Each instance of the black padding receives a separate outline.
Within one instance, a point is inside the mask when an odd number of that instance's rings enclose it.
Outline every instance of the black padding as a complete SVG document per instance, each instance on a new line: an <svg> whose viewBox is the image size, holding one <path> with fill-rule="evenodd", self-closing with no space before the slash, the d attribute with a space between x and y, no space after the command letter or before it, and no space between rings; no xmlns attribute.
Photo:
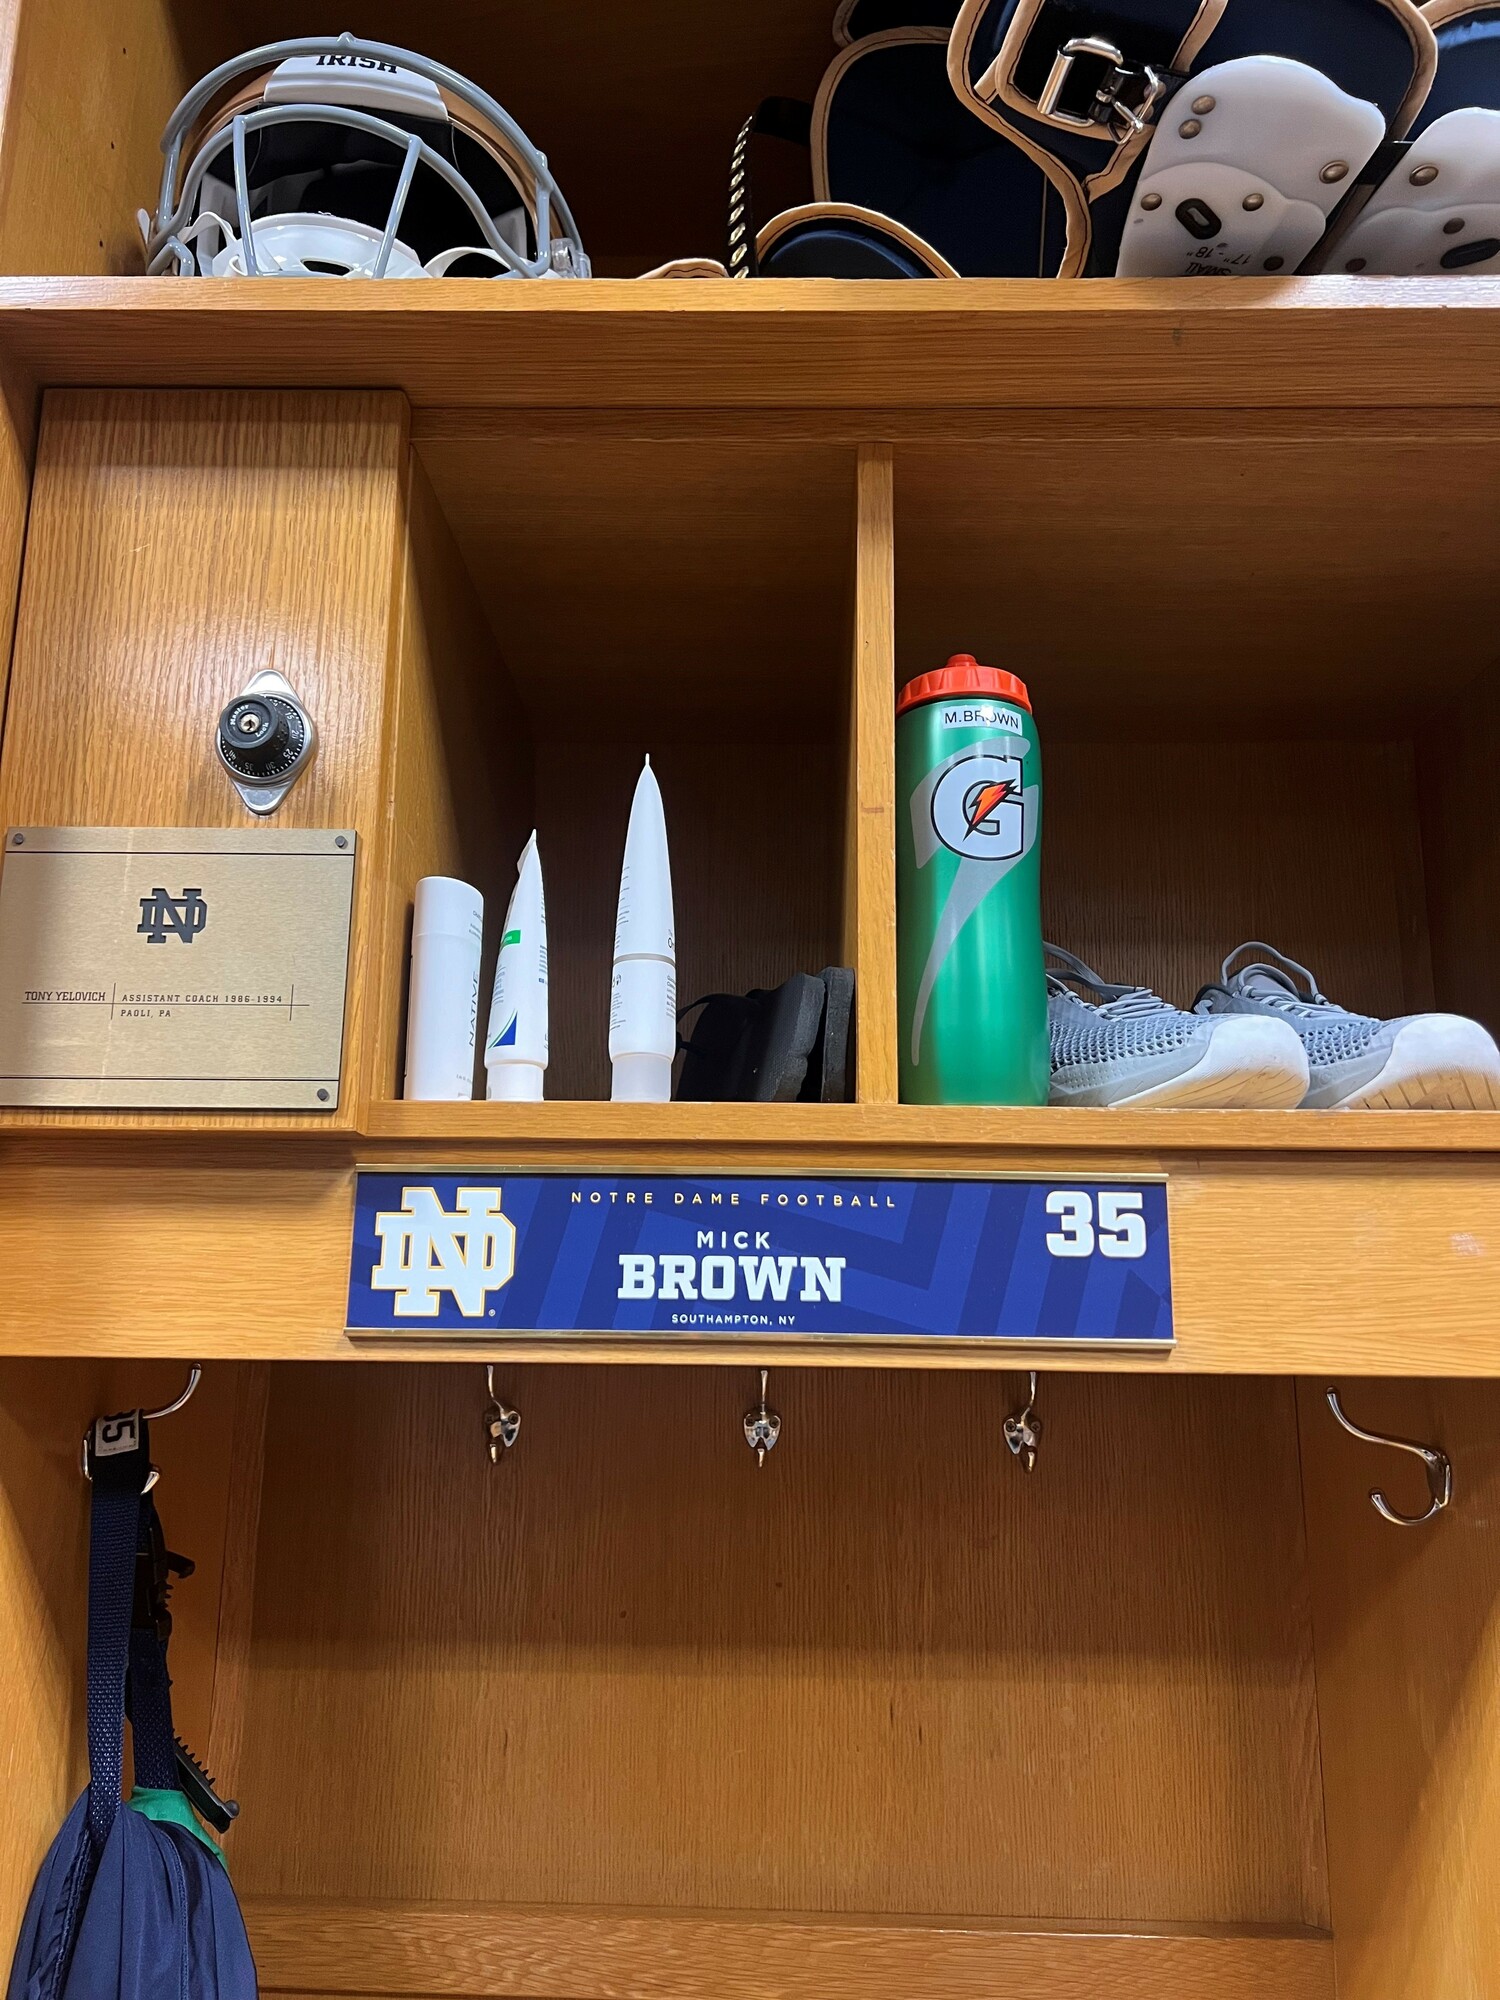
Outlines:
<svg viewBox="0 0 1500 2000"><path fill-rule="evenodd" d="M805 1101L846 1102L853 1101L853 1014L856 975L848 967L827 967L819 974L826 996L821 1025L801 1095Z"/></svg>
<svg viewBox="0 0 1500 2000"><path fill-rule="evenodd" d="M1393 117L1411 85L1415 64L1414 49L1400 18L1374 0L1256 0L1253 6L1230 5L1194 65L1194 71L1248 55L1271 54L1298 61L1322 72L1347 93L1376 103L1388 120Z"/></svg>
<svg viewBox="0 0 1500 2000"><path fill-rule="evenodd" d="M810 1062L819 1043L828 992L825 978L796 973L776 989L755 989L743 996L713 995L696 1004L702 1008L687 1047L676 1091L678 1101L736 1101L791 1102L808 1094ZM847 1045L847 1013L844 1009L843 1041Z"/></svg>
<svg viewBox="0 0 1500 2000"><path fill-rule="evenodd" d="M253 218L294 213L340 217L384 230L404 162L404 148L397 142L357 129L306 119L290 119L258 128L247 135L247 171ZM398 237L424 265L447 248L475 243L479 225L457 192L432 169L418 166L398 228ZM381 113L398 132L415 132L464 175L493 219L522 206L522 192L510 175L472 136L447 122ZM233 186L232 142L228 136L208 169L214 178ZM465 259L455 266L450 275L494 275L491 259ZM534 254L534 233L527 223L528 254Z"/></svg>
<svg viewBox="0 0 1500 2000"><path fill-rule="evenodd" d="M823 1015L826 991L820 978L797 973L772 992L750 996L762 1002L751 1037L747 1100L763 1102L796 1102L802 1091Z"/></svg>
<svg viewBox="0 0 1500 2000"><path fill-rule="evenodd" d="M935 275L917 254L895 236L863 221L839 218L811 218L792 225L761 254L759 275L766 278L821 277L853 279L891 279L928 278Z"/></svg>
<svg viewBox="0 0 1500 2000"><path fill-rule="evenodd" d="M965 276L1053 276L1062 257L1065 220L1060 199L1033 160L959 101L948 80L944 44L915 42L871 48L847 64L834 88L828 109L826 155L828 199L877 211L905 225Z"/></svg>
<svg viewBox="0 0 1500 2000"><path fill-rule="evenodd" d="M1420 135L1435 119L1455 109L1478 108L1500 110L1500 5L1481 7L1444 23L1435 30L1439 51L1439 63L1434 83L1412 132Z"/></svg>
<svg viewBox="0 0 1500 2000"><path fill-rule="evenodd" d="M750 1033L758 1010L753 996L715 994L682 1010L683 1014L692 1013L694 1005L701 1010L687 1043L675 1093L678 1101L705 1102L743 1100L748 1069Z"/></svg>

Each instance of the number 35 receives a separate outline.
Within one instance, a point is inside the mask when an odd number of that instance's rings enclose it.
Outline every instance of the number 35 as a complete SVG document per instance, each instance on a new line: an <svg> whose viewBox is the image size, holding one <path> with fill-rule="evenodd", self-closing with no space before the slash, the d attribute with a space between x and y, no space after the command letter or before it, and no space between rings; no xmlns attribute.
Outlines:
<svg viewBox="0 0 1500 2000"><path fill-rule="evenodd" d="M1142 1194L1134 1191L1102 1190L1097 1199L1097 1237L1094 1218L1094 1198L1083 1191L1053 1190L1047 1195L1046 1213L1060 1219L1060 1227L1046 1236L1047 1250L1057 1258L1088 1258L1096 1250L1109 1259L1138 1259L1145 1255L1147 1243Z"/></svg>

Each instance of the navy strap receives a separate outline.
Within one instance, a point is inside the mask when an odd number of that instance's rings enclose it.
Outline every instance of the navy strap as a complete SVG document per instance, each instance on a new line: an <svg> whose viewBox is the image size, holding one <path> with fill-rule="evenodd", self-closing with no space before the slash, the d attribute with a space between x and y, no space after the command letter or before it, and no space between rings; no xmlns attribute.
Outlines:
<svg viewBox="0 0 1500 2000"><path fill-rule="evenodd" d="M165 1646L153 1625L137 1621L131 1630L129 1645L129 1699L135 1784L155 1790L177 1790L179 1783ZM149 1495L142 1502L138 1559L148 1564L152 1561L156 1511Z"/></svg>
<svg viewBox="0 0 1500 2000"><path fill-rule="evenodd" d="M89 1458L92 1482L89 1581L87 1684L89 1763L88 1825L95 1853L101 1852L119 1811L122 1793L124 1716L137 1557L143 1523L143 1491L150 1469L147 1425L142 1417L134 1421L134 1447L121 1450L105 1428L115 1420L103 1420L94 1427Z"/></svg>

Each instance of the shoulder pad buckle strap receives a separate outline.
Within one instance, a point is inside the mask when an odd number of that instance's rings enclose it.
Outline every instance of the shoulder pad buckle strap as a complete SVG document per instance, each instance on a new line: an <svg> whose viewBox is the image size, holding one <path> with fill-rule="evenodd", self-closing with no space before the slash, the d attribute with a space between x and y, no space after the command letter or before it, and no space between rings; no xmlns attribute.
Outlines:
<svg viewBox="0 0 1500 2000"><path fill-rule="evenodd" d="M1169 90L1183 79L1175 73L1148 63L1130 64L1118 45L1099 35L1073 36L1059 48L1036 104L1041 117L1082 129L1106 128L1118 141L1143 131ZM1065 97L1077 104L1081 94L1075 84L1074 69L1083 60L1091 73L1092 95L1085 95L1084 109L1070 108Z"/></svg>

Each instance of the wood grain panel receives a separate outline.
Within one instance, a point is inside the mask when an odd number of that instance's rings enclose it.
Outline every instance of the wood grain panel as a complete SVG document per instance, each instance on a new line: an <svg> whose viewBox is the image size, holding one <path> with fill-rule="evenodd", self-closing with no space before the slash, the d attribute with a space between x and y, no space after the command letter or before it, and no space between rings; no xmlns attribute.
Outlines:
<svg viewBox="0 0 1500 2000"><path fill-rule="evenodd" d="M1413 1363L1413 1327L1421 1328L1421 1365L1435 1376L1500 1373L1500 1289L1493 1246L1500 1241L1500 1189L1482 1156L1156 1155L1119 1151L1107 1161L1112 1174L1169 1167L1178 1345L1170 1356L1109 1353L1106 1365L1118 1372L1296 1372L1312 1368L1402 1375ZM95 1352L245 1358L473 1356L468 1342L350 1342L343 1333L352 1210L352 1165L238 1146L179 1159L157 1147L94 1144L87 1174L47 1147L15 1148L0 1170L0 1268L43 1275L0 1296L0 1352L65 1355ZM476 1155L488 1167L639 1171L868 1171L876 1162L908 1172L1035 1172L1062 1177L1100 1172L1100 1157L1081 1150L914 1145L893 1153L808 1139L791 1163L785 1146L626 1145L612 1154L584 1136L564 1144L487 1144ZM551 1359L692 1360L723 1368L769 1356L777 1366L827 1368L828 1350L584 1341L546 1344ZM839 1364L878 1367L1095 1369L1104 1356L1042 1348L1001 1353L871 1347L837 1349ZM224 1273L259 1268L269 1241L293 1283L226 1289ZM429 1145L401 1157L450 1163L461 1155ZM537 1354L536 1343L499 1343L485 1353ZM394 1147L369 1151L368 1158L390 1165Z"/></svg>
<svg viewBox="0 0 1500 2000"><path fill-rule="evenodd" d="M144 264L136 210L155 207L161 172L160 135L187 82L169 0L17 0L0 19L0 37L8 58L0 136L0 270L19 274L138 273Z"/></svg>
<svg viewBox="0 0 1500 2000"><path fill-rule="evenodd" d="M740 993L842 961L838 909L841 869L842 804L831 720L822 739L794 736L804 719L797 716L782 743L742 742L733 730L693 742L630 731L613 740L547 738L536 752L536 816L547 894L551 1050L547 1081L549 1099L601 1099L609 1096L608 1011L615 914L630 802L646 753L661 786L673 877L679 1005L719 992Z"/></svg>
<svg viewBox="0 0 1500 2000"><path fill-rule="evenodd" d="M421 461L413 459L410 479L398 666L387 732L389 858L386 866L378 950L366 961L380 998L371 1043L370 1097L399 1099L404 1077L405 1015L414 886L424 874L449 874L472 883L485 898L486 938L482 969L481 1030L506 906L513 883L512 858L520 853L534 818L528 725ZM482 1032L476 1048L476 1091L483 1098Z"/></svg>
<svg viewBox="0 0 1500 2000"><path fill-rule="evenodd" d="M290 287L96 279L0 281L0 350L48 384L398 387L418 406L769 411L811 407L868 411L1103 408L1444 410L1500 408L1500 383L1490 365L1500 280L1311 277L1205 286L1192 280L880 282L813 280L506 285L473 278L410 287L308 279Z"/></svg>
<svg viewBox="0 0 1500 2000"><path fill-rule="evenodd" d="M1500 677L1491 663L1439 711L1433 727L1419 726L1416 739L1425 869L1437 1001L1441 1006L1478 1017L1493 1029L1500 1025L1500 952L1491 915L1500 874L1500 834L1493 809L1493 775L1500 756Z"/></svg>
<svg viewBox="0 0 1500 2000"><path fill-rule="evenodd" d="M1025 1480L999 1442L1006 1390L939 1376L782 1379L783 1442L762 1473L745 1450L739 1420L754 1378L672 1370L647 1379L606 1370L507 1369L505 1391L524 1413L523 1445L496 1472L482 1442L483 1376L478 1368L300 1370L273 1385L236 1870L246 1894L481 1899L782 1910L1017 1913L1048 1918L1320 1923L1325 1913L1293 1395L1278 1383L1049 1381L1045 1467Z"/></svg>
<svg viewBox="0 0 1500 2000"><path fill-rule="evenodd" d="M1417 796L1410 748L1403 742L1092 743L1050 739L1044 678L1034 674L1029 685L1040 717L1047 791L1043 843L1044 928L1049 939L1079 954L1107 980L1148 983L1179 1005L1190 1006L1203 985L1219 978L1222 959L1243 940L1264 939L1313 969L1324 991L1351 1008L1388 1016L1433 1004Z"/></svg>
<svg viewBox="0 0 1500 2000"><path fill-rule="evenodd" d="M678 1164L740 1164L765 1171L793 1159L872 1171L939 1170L942 1159L959 1172L1005 1171L1051 1159L1059 1171L1079 1171L1090 1156L1102 1170L1120 1171L1117 1154L1168 1169L1199 1153L1396 1154L1486 1154L1500 1149L1500 1115L1487 1112L1209 1111L1146 1108L857 1106L556 1103L534 1106L476 1104L390 1103L371 1106L363 1122L363 1150L373 1161L376 1141L390 1141L385 1156L501 1157L567 1161L595 1149L617 1164L670 1157ZM1101 957L1116 949L1106 938L1099 947Z"/></svg>
<svg viewBox="0 0 1500 2000"><path fill-rule="evenodd" d="M256 1898L246 1910L264 1991L310 2000L282 1983L296 1981L357 2000L376 1994L528 1996L530 2000L764 2000L769 1995L844 2000L1057 2000L1106 1989L1120 2000L1263 2000L1333 2000L1332 1945L1318 1932L1133 1925L1128 1932L1091 1932L1085 1927L907 1919L844 1921L829 1918L417 1905L309 1905Z"/></svg>
<svg viewBox="0 0 1500 2000"><path fill-rule="evenodd" d="M1495 1383L1455 1386L1431 1382L1341 1382L1347 1412L1363 1426L1440 1444L1454 1460L1455 1498L1449 1513L1418 1531L1395 1528L1375 1515L1366 1493L1378 1484L1399 1509L1419 1513L1428 1496L1418 1463L1359 1443L1341 1432L1322 1400L1325 1377L1302 1384L1300 1400L1327 1815L1329 1866L1340 2000L1444 2000L1492 1992L1500 1959L1500 1913L1494 1893L1500 1834L1500 1392ZM1423 1360L1425 1324L1412 1347L1412 1361Z"/></svg>
<svg viewBox="0 0 1500 2000"><path fill-rule="evenodd" d="M367 884L380 880L386 824L383 754L385 690L399 600L398 538L404 530L405 408L398 395L63 394L48 398L41 432L0 783L0 824L253 826L214 756L214 729L223 704L255 670L274 664L292 681L319 726L319 758L276 816L277 825L354 826L365 844L357 876L345 1049L346 1096L336 1122L352 1123L378 981L368 973L379 943ZM308 1125L306 1120L193 1116L194 1124ZM89 1115L87 1130L142 1122L142 1114ZM78 1113L29 1114L27 1123L79 1123Z"/></svg>
<svg viewBox="0 0 1500 2000"><path fill-rule="evenodd" d="M270 1368L264 1363L242 1363L235 1368L234 1422L227 1432L227 1465L224 1435L215 1441L214 1455L226 1493L225 1514L211 1694L206 1732L198 1739L205 1745L204 1759L223 1797L234 1797L241 1764L244 1714L257 1563L265 1433L270 1391Z"/></svg>
<svg viewBox="0 0 1500 2000"><path fill-rule="evenodd" d="M38 1866L87 1774L83 1697L89 1492L78 1472L79 1443L96 1407L97 1364L0 1361L0 1747L6 1807L0 1818L0 1960L7 1960Z"/></svg>
<svg viewBox="0 0 1500 2000"><path fill-rule="evenodd" d="M857 1095L862 1102L894 1103L898 1095L896 1028L894 775L894 708L891 695L895 640L895 564L892 454L887 446L873 445L860 449L857 478L853 680L850 704L845 840L844 961L856 969Z"/></svg>
<svg viewBox="0 0 1500 2000"><path fill-rule="evenodd" d="M1465 438L1414 437L1396 412L1384 441L1360 428L1340 440L1326 415L1303 434L1284 417L1267 427L1256 412L1163 412L1153 441L1117 437L1111 412L1099 412L1093 441L1075 416L1060 437L1013 436L1005 446L903 443L898 456L899 650L904 672L964 649L1021 673L1031 688L1047 749L1049 721L1133 747L1143 734L1208 735L1248 715L1277 719L1264 767L1272 777L1287 734L1407 738L1423 728L1411 705L1411 660L1422 658L1424 697L1464 684L1493 649L1482 609L1485 591L1454 587L1453 543L1500 498L1500 429L1477 414ZM1260 823L1259 787L1225 798L1219 813L1242 834ZM1119 506L1116 483L1120 452L1139 466L1138 506Z"/></svg>
<svg viewBox="0 0 1500 2000"><path fill-rule="evenodd" d="M17 604L30 503L32 467L36 438L37 399L32 383L17 370L0 364L0 744L3 737Z"/></svg>
<svg viewBox="0 0 1500 2000"><path fill-rule="evenodd" d="M751 438L670 442L567 436L434 441L419 450L539 737L575 741L646 732L653 740L711 738L715 754L739 741L805 741L828 732L838 707L845 651L840 619L850 562L849 497L854 457L849 447L766 444Z"/></svg>

